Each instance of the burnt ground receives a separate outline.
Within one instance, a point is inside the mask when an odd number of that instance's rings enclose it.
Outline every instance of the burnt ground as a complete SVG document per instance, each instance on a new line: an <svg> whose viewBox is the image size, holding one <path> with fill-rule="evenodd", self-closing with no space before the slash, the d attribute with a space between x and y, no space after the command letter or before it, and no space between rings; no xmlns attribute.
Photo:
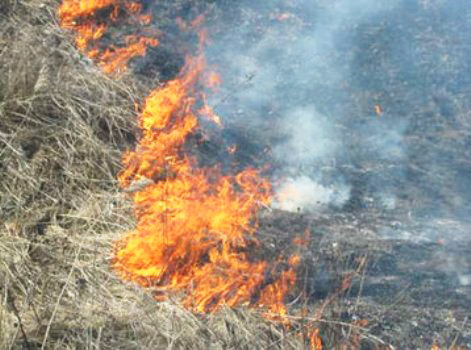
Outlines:
<svg viewBox="0 0 471 350"><path fill-rule="evenodd" d="M307 227L311 233L309 248L303 254L301 286L305 291L314 310L327 298L337 293L343 280L358 268L358 262L366 258L366 268L357 270L348 289L338 295L325 312L324 318L349 323L364 319L369 321L363 332L362 348L368 349L383 342L399 349L429 349L435 342L444 348L454 345L471 346L471 330L469 316L471 312L471 240L462 238L453 240L446 239L449 222L414 225L412 218L399 220L371 210L355 213L327 212L315 214L298 214L276 211L265 213L261 221L261 238L269 245L284 246L295 234L302 235ZM436 240L424 239L422 230L428 229L436 231ZM377 233L395 231L395 239ZM465 233L469 231L469 227L454 227ZM399 238L402 232L405 238ZM328 345L328 336L324 340Z"/></svg>
<svg viewBox="0 0 471 350"><path fill-rule="evenodd" d="M438 1L397 1L393 8L358 20L355 9L336 24L325 24L326 32L318 36L316 27L323 28L324 5L321 0L309 7L306 1L275 1L256 5L242 0L240 7L222 1L217 3L213 26L216 31L214 48L209 47L209 56L223 74L222 99L216 100L216 111L224 115L226 128L202 149L204 162L237 163L240 167L270 164L269 176L286 176L282 169L296 169L294 175L312 175L323 184L330 185L340 178L350 187L349 200L339 206L325 206L310 213L302 208L296 213L269 209L260 215L260 235L265 256L293 253L291 240L308 230L311 234L310 246L302 249L301 285L314 311L323 301L338 293L336 300L325 311L325 319L351 323L360 320L369 321L363 332L362 349L383 343L399 349L428 349L435 343L443 348L461 345L471 348L471 289L470 154L471 136L469 62L471 43L464 34L470 26L471 11L464 1L451 4ZM282 157L277 156L275 148L291 137L307 141L309 152L319 153L315 146L323 147L322 141L310 143L302 133L288 131L291 109L313 105L318 113L326 117L318 124L321 130L334 129L331 133L318 132L312 135L335 145L337 151L306 159L286 152ZM330 35L334 37L332 46L320 53L320 64L309 52ZM343 280L354 272L361 261L367 261L366 266L356 272L348 289L338 294ZM232 157L220 152L223 143L239 145L238 151ZM236 63L247 59L253 66L246 70ZM380 105L383 113L375 115L374 105ZM331 77L329 70L343 77L339 80ZM285 14L287 20L277 21L276 15ZM342 2L344 11L351 11L347 2ZM325 330L325 343L329 344L329 331ZM340 326L339 332L350 332Z"/></svg>
<svg viewBox="0 0 471 350"><path fill-rule="evenodd" d="M368 264L354 276L350 287L326 310L325 319L349 321L368 320L364 334L364 348L382 341L399 349L427 349L435 342L442 348L458 345L471 347L471 288L470 155L471 135L469 61L471 42L464 34L470 27L471 12L465 2L415 1L398 0L393 7L358 20L358 8L350 8L348 2L339 1L342 11L330 12L321 0L313 3L276 1L256 5L243 1L239 7L220 2L222 20L216 20L215 28L230 28L214 46L209 55L223 73L226 96L215 107L226 119L225 139L241 146L232 160L244 166L270 164L269 176L293 176L278 169L295 169L294 175L311 175L322 184L335 185L340 177L350 188L349 200L339 206L325 206L310 213L302 208L296 214L272 209L261 214L260 236L268 250L284 251L294 236L302 235L307 228L311 233L309 248L303 250L302 285L314 309L338 290L342 282L365 258ZM305 137L290 113L301 106L315 106L316 113L324 116L311 138L321 138L317 143ZM275 149L289 138L302 140L309 152L321 155L304 158L295 154L296 149L289 149L280 158ZM209 159L227 159L227 155L209 151ZM333 143L336 151L322 153L323 141L330 147ZM238 60L253 64L249 70L234 63ZM375 114L374 105L380 105L383 113ZM326 13L332 17L326 25L323 21ZM286 16L281 22L275 19L280 13ZM329 48L317 47L319 41Z"/></svg>

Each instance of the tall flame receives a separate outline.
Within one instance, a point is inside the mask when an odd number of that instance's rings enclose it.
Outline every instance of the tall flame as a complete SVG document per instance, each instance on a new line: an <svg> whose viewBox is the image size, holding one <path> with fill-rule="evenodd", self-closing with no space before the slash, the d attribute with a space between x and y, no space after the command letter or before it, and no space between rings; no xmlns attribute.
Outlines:
<svg viewBox="0 0 471 350"><path fill-rule="evenodd" d="M118 241L113 266L122 278L154 289L158 298L165 292L182 292L182 304L198 312L211 312L224 305L231 307L242 304L265 306L271 311L281 315L286 313L283 303L284 294L294 284L295 274L291 268L271 277L266 261L253 261L249 255L249 247L259 244L254 236L256 228L253 218L260 204L269 205L271 193L271 184L254 169L247 169L235 175L222 175L218 168L202 168L197 165L197 160L184 153L184 145L188 135L198 127L198 118L194 112L198 94L197 85L204 68L204 58L201 56L189 59L180 77L167 83L163 88L154 90L146 100L144 108L139 120L143 134L135 151L130 152L124 156L124 169L118 178L123 189L142 179L150 179L148 186L132 194L137 220L137 228ZM290 266L298 265L297 259L292 259ZM270 279L275 282L266 283Z"/></svg>
<svg viewBox="0 0 471 350"><path fill-rule="evenodd" d="M188 136L199 128L199 117L205 117L220 125L220 119L208 104L202 90L204 86L213 87L221 83L218 74L205 72L205 60L203 54L189 58L178 77L151 92L145 101L139 122L142 135L135 150L124 154L123 169L119 176L120 187L130 193L135 206L136 228L117 241L115 246L112 266L121 278L152 289L157 300L163 300L169 295L179 295L184 306L197 312L212 312L224 306L232 307L240 305L263 307L268 313L282 316L287 313L283 302L286 294L293 286L296 279L295 268L299 263L299 256L292 256L286 264L280 258L274 264L252 256L259 243L255 235L257 227L255 215L260 206L269 206L272 192L271 184L258 170L249 168L232 175L223 174L218 167L200 167L196 157L186 152ZM106 73L122 71L129 60L136 55L145 55L146 47L158 45L157 39L134 35L128 38L124 47L104 48L98 44L107 29L107 21L116 22L135 14L142 23L148 23L150 14L143 14L141 5L133 2L114 0L64 0L59 9L61 26L75 30L77 47L100 65ZM194 28L201 25L203 21L199 18L189 25ZM200 33L200 52L204 42L204 31ZM96 19L105 16L108 21Z"/></svg>

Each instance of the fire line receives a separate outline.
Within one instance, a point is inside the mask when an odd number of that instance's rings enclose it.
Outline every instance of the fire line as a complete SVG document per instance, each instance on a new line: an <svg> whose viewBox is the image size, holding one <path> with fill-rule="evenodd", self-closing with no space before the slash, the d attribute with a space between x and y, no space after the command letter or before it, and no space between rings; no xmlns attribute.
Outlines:
<svg viewBox="0 0 471 350"><path fill-rule="evenodd" d="M271 200L272 190L270 182L256 169L249 168L232 175L223 174L219 167L200 167L195 156L186 153L184 146L189 135L198 130L200 118L205 117L220 125L221 120L207 103L203 92L205 79L210 88L220 84L220 75L207 71L204 55L205 31L199 29L200 49L196 55L187 58L186 63L177 77L151 92L146 99L138 119L142 135L135 149L124 154L122 163L124 168L118 176L120 185L133 199L137 228L119 238L114 247L112 267L123 280L130 281L150 289L157 300L164 300L170 295L177 295L187 309L202 313L213 312L222 307L248 306L263 309L268 314L284 316L288 313L283 300L296 281L295 269L301 259L295 255L282 264L281 257L274 263L254 258L251 253L260 244L255 235L257 223L254 217L261 205L268 206ZM158 46L158 38L135 35L126 37L122 46L105 46L101 41L110 24L150 24L151 17L138 2L111 0L65 0L59 8L61 27L75 31L77 48L97 63L105 74L121 73L133 57L145 55L147 46ZM189 26L196 28L203 21L199 20Z"/></svg>

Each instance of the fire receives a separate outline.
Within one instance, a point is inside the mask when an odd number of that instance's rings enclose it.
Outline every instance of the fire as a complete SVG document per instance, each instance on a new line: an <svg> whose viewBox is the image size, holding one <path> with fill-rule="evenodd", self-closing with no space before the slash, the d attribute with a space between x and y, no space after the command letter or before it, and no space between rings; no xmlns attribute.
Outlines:
<svg viewBox="0 0 471 350"><path fill-rule="evenodd" d="M288 290L293 287L296 276L293 268L299 263L299 257L291 257L288 268L280 272L271 271L267 261L254 261L248 252L259 243L255 237L256 225L253 218L260 204L269 205L272 191L270 183L254 169L247 169L235 175L223 175L218 168L201 168L193 157L187 155L183 152L186 139L198 126L198 119L194 110L198 95L197 84L204 69L204 59L200 56L189 60L179 77L151 93L145 102L144 108L139 120L143 135L135 151L130 152L124 156L124 169L119 178L122 187L126 188L142 178L153 179L153 183L133 194L137 224L137 228L118 241L113 266L122 278L153 289L158 298L165 298L166 292L181 294L183 306L198 312L212 312L223 306L233 307L239 305L263 306L273 314L286 315L283 299ZM275 282L267 285L268 277Z"/></svg>
<svg viewBox="0 0 471 350"><path fill-rule="evenodd" d="M129 44L125 47L109 49L105 50L101 56L100 61L100 66L105 73L109 74L114 72L118 72L124 70L128 61L137 55L141 56L145 55L147 46L157 46L158 42L156 39L143 37L139 38L133 36L128 39Z"/></svg>
<svg viewBox="0 0 471 350"><path fill-rule="evenodd" d="M215 113L212 107L208 104L207 99L205 94L201 94L201 97L203 101L203 107L202 107L198 110L198 114L207 118L220 127L222 127L222 121L220 117Z"/></svg>
<svg viewBox="0 0 471 350"><path fill-rule="evenodd" d="M156 47L160 42L154 37L150 37L133 35L126 37L122 46L109 46L104 49L99 40L103 38L109 27L108 22L115 23L122 22L131 24L136 23L142 25L151 23L151 14L142 13L142 5L137 2L118 0L64 0L60 6L58 12L61 27L75 31L75 43L77 48L85 55L96 62L106 74L124 72L128 63L133 57L145 55L148 46Z"/></svg>
<svg viewBox="0 0 471 350"><path fill-rule="evenodd" d="M203 92L205 87L214 88L221 83L219 75L207 71L204 57L201 53L189 58L177 78L156 89L146 98L139 117L139 125L142 135L136 148L123 156L123 169L119 176L120 187L133 199L137 224L136 228L119 239L115 244L112 265L117 274L124 280L134 282L152 290L157 300L164 300L171 295L179 296L182 303L188 309L202 313L215 311L222 307L233 307L241 305L263 308L268 316L281 318L288 313L284 304L285 295L293 288L296 280L295 269L301 260L296 254L287 260L280 257L272 263L252 256L259 244L255 234L257 227L256 213L261 206L269 206L272 194L271 184L258 170L249 168L234 174L225 174L217 167L200 167L196 158L187 152L187 138L200 128L199 117L205 117L222 126L221 120L209 105ZM142 6L136 2L113 0L64 0L59 9L61 27L72 29L76 32L76 47L99 65L106 74L123 71L130 59L138 55L145 55L147 46L158 46L158 39L137 35L126 36L123 47L102 47L99 42L106 33L109 23L128 22L133 18L143 24L150 22L150 14L142 13ZM177 23L186 30L202 26L203 17L199 17L188 25L180 19ZM205 30L199 30L201 52L205 41Z"/></svg>
<svg viewBox="0 0 471 350"><path fill-rule="evenodd" d="M317 327L309 332L309 336L308 336L310 347L313 350L321 350L323 349L322 340L319 333L320 333L319 329Z"/></svg>
<svg viewBox="0 0 471 350"><path fill-rule="evenodd" d="M374 107L375 114L379 117L381 117L383 113L383 111L381 105L377 104Z"/></svg>

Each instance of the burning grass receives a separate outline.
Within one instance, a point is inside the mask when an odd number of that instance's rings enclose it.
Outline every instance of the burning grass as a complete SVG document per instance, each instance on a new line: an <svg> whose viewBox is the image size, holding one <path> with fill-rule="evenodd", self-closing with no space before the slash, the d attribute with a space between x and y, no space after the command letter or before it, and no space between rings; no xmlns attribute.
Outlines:
<svg viewBox="0 0 471 350"><path fill-rule="evenodd" d="M3 234L0 249L2 256L2 294L7 296L2 305L0 343L1 348L57 348L83 348L126 349L142 348L147 349L173 348L182 349L219 349L247 347L264 349L270 343L276 348L302 348L298 339L287 336L277 327L262 319L255 312L226 310L216 315L205 317L194 315L173 302L158 303L148 294L137 288L122 284L109 270L108 253L115 234L84 232L80 235L74 235L58 226L50 225L44 237L33 244L28 240Z"/></svg>
<svg viewBox="0 0 471 350"><path fill-rule="evenodd" d="M134 145L135 121L134 101L147 92L145 81L137 82L126 74L116 79L109 79L85 57L77 54L70 41L54 22L57 2L27 1L1 4L6 8L1 17L0 48L0 145L1 193L0 288L2 299L0 310L0 348L107 348L112 349L153 348L224 349L230 347L265 348L272 343L275 348L301 348L302 340L290 335L253 312L224 310L217 315L205 317L196 316L171 301L159 304L145 292L118 280L111 271L109 257L112 243L119 234L133 227L130 203L117 188L116 176L119 169L122 149Z"/></svg>

